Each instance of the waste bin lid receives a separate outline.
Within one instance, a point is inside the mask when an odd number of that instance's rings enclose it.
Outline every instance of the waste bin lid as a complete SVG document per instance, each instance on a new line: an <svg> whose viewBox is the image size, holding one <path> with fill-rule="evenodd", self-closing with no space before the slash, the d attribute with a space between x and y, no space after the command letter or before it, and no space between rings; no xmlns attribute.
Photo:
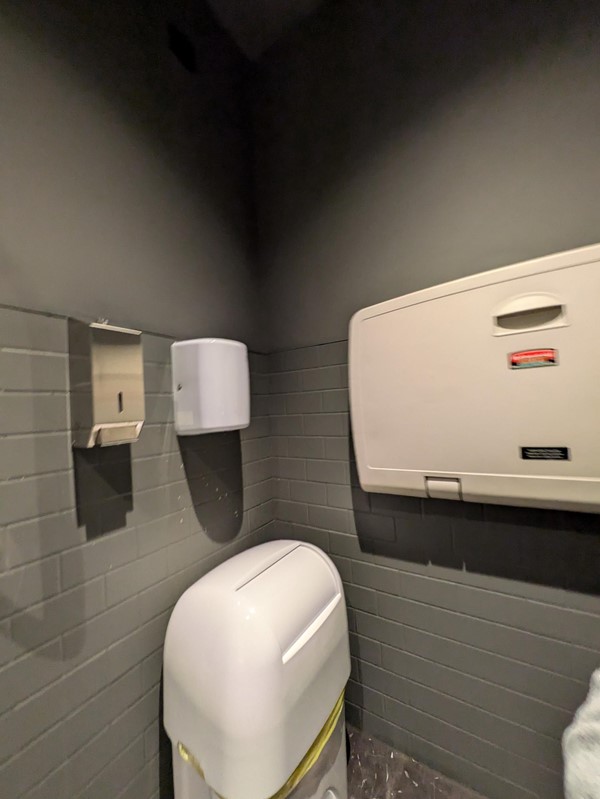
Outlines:
<svg viewBox="0 0 600 799"><path fill-rule="evenodd" d="M164 724L173 742L183 744L202 768L206 780L216 792L228 799L267 799L285 783L315 739L345 686L350 671L346 613L341 579L332 561L315 546L291 541L275 541L252 548L227 561L196 582L180 597L169 622L164 649Z"/></svg>

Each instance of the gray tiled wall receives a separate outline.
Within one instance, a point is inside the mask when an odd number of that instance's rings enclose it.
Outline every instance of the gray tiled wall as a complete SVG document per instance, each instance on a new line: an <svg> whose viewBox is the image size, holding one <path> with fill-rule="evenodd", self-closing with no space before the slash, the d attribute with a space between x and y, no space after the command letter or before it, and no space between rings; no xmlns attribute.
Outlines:
<svg viewBox="0 0 600 799"><path fill-rule="evenodd" d="M162 798L169 797L168 752L158 726L161 648L170 608L182 591L206 570L238 550L274 536L313 541L332 555L344 579L350 618L353 671L348 690L349 719L368 732L494 799L561 796L560 735L586 691L589 675L600 659L599 542L598 517L363 494L358 486L348 423L346 341L252 358L253 424L244 432L178 440L173 431L169 384L169 338L144 335L148 423L134 446L71 454L68 431L66 319L0 308L0 756L0 795L23 799Z"/></svg>
<svg viewBox="0 0 600 799"><path fill-rule="evenodd" d="M344 579L350 618L353 670L348 692L349 719L367 731L494 799L557 799L562 796L560 735L585 695L590 674L600 662L600 601L596 595L600 584L600 527L597 516L363 494L358 485L348 428L347 342L279 352L271 356L270 403L277 482L276 534L311 541L331 553Z"/></svg>
<svg viewBox="0 0 600 799"><path fill-rule="evenodd" d="M138 444L72 454L68 432L66 319L0 308L0 796L8 799L148 799L158 797L160 776L165 777L161 797L169 796L168 751L164 751L159 775L159 690L164 632L171 608L184 589L215 564L262 538L272 522L273 488L265 356L251 355L253 420L247 431L178 440L173 431L170 391L169 338L144 334L147 421Z"/></svg>

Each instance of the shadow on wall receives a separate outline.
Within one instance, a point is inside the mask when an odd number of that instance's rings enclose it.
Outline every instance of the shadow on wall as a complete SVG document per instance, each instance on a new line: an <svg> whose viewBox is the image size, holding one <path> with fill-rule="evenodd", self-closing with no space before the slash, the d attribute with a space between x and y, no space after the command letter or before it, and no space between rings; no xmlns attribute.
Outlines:
<svg viewBox="0 0 600 799"><path fill-rule="evenodd" d="M589 514L419 498L382 494L367 494L360 488L355 460L351 460L352 503L357 533L362 551L415 563L428 564L592 594L600 594L600 516Z"/></svg>
<svg viewBox="0 0 600 799"><path fill-rule="evenodd" d="M130 445L121 445L117 447L84 449L73 449L73 456L77 518L78 525L85 527L87 540L127 527L126 514L133 510L131 450Z"/></svg>
<svg viewBox="0 0 600 799"><path fill-rule="evenodd" d="M160 690L158 723L159 729L159 799L173 799L174 795L172 750L172 746L163 724L164 692L164 674L161 670Z"/></svg>
<svg viewBox="0 0 600 799"><path fill-rule="evenodd" d="M221 543L232 541L240 531L243 519L243 486L240 431L228 432L179 437L178 442L195 516L200 526L211 540Z"/></svg>

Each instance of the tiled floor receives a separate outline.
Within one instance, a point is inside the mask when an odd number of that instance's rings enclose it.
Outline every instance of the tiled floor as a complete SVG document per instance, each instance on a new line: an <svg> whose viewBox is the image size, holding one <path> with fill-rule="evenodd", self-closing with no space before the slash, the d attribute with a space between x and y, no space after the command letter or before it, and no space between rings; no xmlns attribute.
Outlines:
<svg viewBox="0 0 600 799"><path fill-rule="evenodd" d="M351 755L348 774L348 799L486 799L479 794L456 783L398 751L350 727L349 731L351 747Z"/></svg>

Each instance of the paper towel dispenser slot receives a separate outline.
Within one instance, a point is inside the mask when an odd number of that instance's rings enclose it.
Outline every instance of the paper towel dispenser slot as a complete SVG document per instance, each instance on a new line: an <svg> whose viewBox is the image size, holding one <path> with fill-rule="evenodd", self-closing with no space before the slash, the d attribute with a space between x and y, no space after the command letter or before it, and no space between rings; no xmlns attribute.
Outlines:
<svg viewBox="0 0 600 799"><path fill-rule="evenodd" d="M495 335L508 335L523 332L563 326L567 324L565 306L555 298L545 295L527 295L512 299L497 311L494 318Z"/></svg>
<svg viewBox="0 0 600 799"><path fill-rule="evenodd" d="M137 441L144 422L145 410L143 360L141 332L100 323L89 324L75 320L69 320L69 366L73 446L85 448L96 446L110 446Z"/></svg>

